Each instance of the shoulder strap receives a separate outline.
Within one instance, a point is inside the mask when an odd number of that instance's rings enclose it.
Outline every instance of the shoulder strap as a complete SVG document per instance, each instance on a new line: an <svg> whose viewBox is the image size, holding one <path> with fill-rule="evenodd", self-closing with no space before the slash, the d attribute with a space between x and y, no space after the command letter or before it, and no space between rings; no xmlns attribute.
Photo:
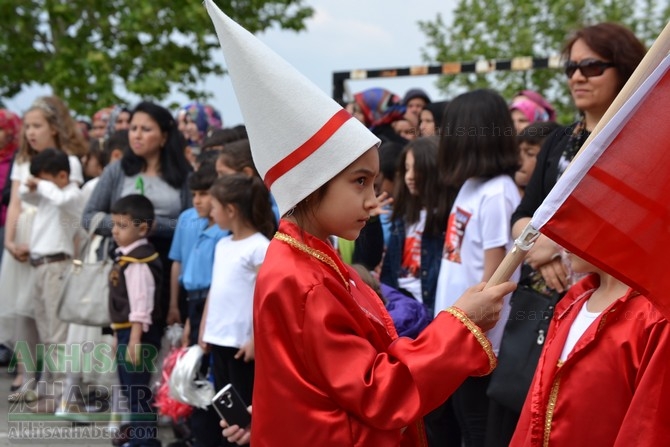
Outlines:
<svg viewBox="0 0 670 447"><path fill-rule="evenodd" d="M88 253L91 242L94 236L95 231L98 227L103 221L107 214L103 212L97 212L92 218L89 223L89 229L86 235L86 239L79 251L79 259L81 260L85 259ZM105 246L103 257L107 259L107 247Z"/></svg>
<svg viewBox="0 0 670 447"><path fill-rule="evenodd" d="M89 224L89 229L87 235L87 236L89 240L92 238L95 231L98 227L103 221L106 216L106 213L102 212L97 212L92 218Z"/></svg>

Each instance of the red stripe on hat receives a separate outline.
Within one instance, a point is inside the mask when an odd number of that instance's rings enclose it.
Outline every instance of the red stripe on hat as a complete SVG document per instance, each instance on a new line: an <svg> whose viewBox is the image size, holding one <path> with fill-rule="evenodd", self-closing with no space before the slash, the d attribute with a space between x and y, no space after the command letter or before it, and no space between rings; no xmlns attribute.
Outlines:
<svg viewBox="0 0 670 447"><path fill-rule="evenodd" d="M343 108L334 115L311 137L304 143L275 165L269 169L265 176L264 181L269 190L274 182L319 149L336 131L340 129L345 122L352 118L352 115Z"/></svg>

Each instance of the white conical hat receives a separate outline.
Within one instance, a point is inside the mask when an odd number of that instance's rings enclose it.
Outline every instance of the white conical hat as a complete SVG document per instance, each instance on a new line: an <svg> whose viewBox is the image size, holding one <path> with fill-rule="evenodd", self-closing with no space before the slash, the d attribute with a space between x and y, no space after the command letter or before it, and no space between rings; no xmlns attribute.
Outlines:
<svg viewBox="0 0 670 447"><path fill-rule="evenodd" d="M226 59L227 66L245 123L256 168L276 200L281 216L334 177L368 150L381 142L368 129L293 67L247 31L223 13L211 0L204 1L213 22Z"/></svg>

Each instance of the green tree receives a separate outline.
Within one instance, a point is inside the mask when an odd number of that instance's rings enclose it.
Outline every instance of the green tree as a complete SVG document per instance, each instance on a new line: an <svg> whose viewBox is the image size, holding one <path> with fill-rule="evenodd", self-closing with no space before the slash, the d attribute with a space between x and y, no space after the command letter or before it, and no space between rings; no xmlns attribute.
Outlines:
<svg viewBox="0 0 670 447"><path fill-rule="evenodd" d="M618 22L630 27L643 42L650 45L662 29L670 11L670 0L555 0L540 2L529 0L460 0L454 11L452 23L447 24L439 14L435 20L418 23L428 39L426 47L422 49L423 58L429 63L441 63L453 61L471 61L496 59L503 60L519 56L548 57L559 55L563 44L570 32L585 25L606 21ZM528 71L502 71L483 74L462 74L442 76L438 81L438 87L449 97L474 88L494 88L509 100L517 91L528 88L542 93L556 106L561 122L569 122L575 118L575 110L571 103L564 74L560 70L541 69Z"/></svg>
<svg viewBox="0 0 670 447"><path fill-rule="evenodd" d="M125 101L118 96L119 87L147 99L162 100L174 89L192 98L202 98L206 96L196 85L208 74L222 75L224 69L212 59L213 51L221 51L214 28L201 1L154 0L150 1L114 0L1 0L0 5L0 52L3 64L0 74L0 96L13 97L29 84L48 85L79 114L90 115L99 108ZM304 29L304 22L314 11L302 5L303 0L215 0L223 10L251 32L258 32L275 25L296 31Z"/></svg>

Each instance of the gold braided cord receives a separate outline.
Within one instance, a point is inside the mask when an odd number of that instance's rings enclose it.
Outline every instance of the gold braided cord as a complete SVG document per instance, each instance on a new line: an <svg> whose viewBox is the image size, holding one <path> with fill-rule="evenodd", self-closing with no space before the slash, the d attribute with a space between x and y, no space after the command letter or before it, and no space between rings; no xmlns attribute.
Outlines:
<svg viewBox="0 0 670 447"><path fill-rule="evenodd" d="M551 428L559 391L560 383L560 370L562 363L560 360L558 364L559 371L554 380L550 393L549 399L545 416L544 431L543 447L548 447L550 438Z"/></svg>
<svg viewBox="0 0 670 447"><path fill-rule="evenodd" d="M485 376L491 373L497 365L497 359L490 342L483 332L480 329L462 310L453 306L444 310L454 316L470 330L482 347L486 353L489 359L489 363L490 367L489 371L481 376Z"/></svg>
<svg viewBox="0 0 670 447"><path fill-rule="evenodd" d="M284 233L276 232L274 238L279 240L317 259L332 268L341 278L345 286L349 291L349 283L346 279L333 259L324 252L314 249L290 236Z"/></svg>
<svg viewBox="0 0 670 447"><path fill-rule="evenodd" d="M143 258L135 258L127 256L120 256L118 259L119 265L123 266L127 263L148 263L158 258L160 256L159 255L156 251L155 253L147 257Z"/></svg>

